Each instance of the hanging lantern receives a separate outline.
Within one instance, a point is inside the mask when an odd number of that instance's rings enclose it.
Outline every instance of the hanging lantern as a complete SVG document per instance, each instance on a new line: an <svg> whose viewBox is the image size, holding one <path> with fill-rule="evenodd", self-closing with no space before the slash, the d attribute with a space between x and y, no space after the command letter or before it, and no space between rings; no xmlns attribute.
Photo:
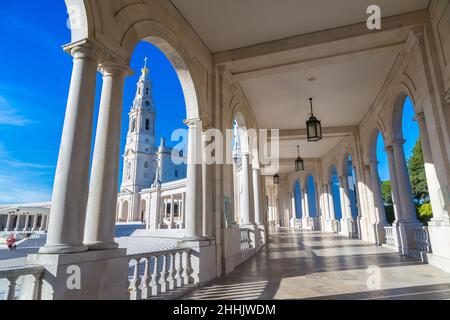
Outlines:
<svg viewBox="0 0 450 320"><path fill-rule="evenodd" d="M295 161L295 171L303 171L304 169L304 160L300 157L299 152L299 146L297 146L298 152L298 156L296 160Z"/></svg>
<svg viewBox="0 0 450 320"><path fill-rule="evenodd" d="M280 178L278 174L275 174L273 177L273 183L275 184L279 184L280 182Z"/></svg>
<svg viewBox="0 0 450 320"><path fill-rule="evenodd" d="M312 102L312 98L309 98L310 102L311 114L310 118L308 119L306 123L307 133L307 140L310 142L316 142L322 139L322 132L321 123L313 114Z"/></svg>

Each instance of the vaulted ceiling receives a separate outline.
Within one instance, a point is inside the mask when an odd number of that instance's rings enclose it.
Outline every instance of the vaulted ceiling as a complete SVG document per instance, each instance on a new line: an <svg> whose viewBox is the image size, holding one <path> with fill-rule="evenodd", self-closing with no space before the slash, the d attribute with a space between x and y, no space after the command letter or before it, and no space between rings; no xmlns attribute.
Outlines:
<svg viewBox="0 0 450 320"><path fill-rule="evenodd" d="M296 157L296 145L301 145L303 158L321 158L344 137L352 133L340 128L357 126L369 109L386 79L412 27L421 23L426 19L430 0L225 0L171 0L213 53L216 63L226 65L240 85L250 104L260 128L277 128L285 131L280 146L280 155L284 160ZM306 143L304 135L293 134L288 132L304 129L309 110L308 97L314 97L314 112L325 128L338 128L326 136L324 140L314 144ZM369 5L379 5L382 13L382 29L378 31L368 30L365 23L368 16L366 10ZM293 171L293 165L283 165L279 172Z"/></svg>

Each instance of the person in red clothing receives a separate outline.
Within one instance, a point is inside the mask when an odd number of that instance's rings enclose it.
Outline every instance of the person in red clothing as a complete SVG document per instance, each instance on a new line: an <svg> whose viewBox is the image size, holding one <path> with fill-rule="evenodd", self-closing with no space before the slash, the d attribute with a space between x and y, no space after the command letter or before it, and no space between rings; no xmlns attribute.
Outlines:
<svg viewBox="0 0 450 320"><path fill-rule="evenodd" d="M12 233L7 239L7 243L8 249L15 249L16 247L16 240L14 235Z"/></svg>

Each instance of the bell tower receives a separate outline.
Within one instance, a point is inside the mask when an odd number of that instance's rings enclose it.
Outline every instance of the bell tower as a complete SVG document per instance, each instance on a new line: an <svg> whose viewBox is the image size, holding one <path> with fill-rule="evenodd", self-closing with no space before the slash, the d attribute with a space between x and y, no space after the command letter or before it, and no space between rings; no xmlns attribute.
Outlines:
<svg viewBox="0 0 450 320"><path fill-rule="evenodd" d="M123 157L123 169L122 182L120 191L132 194L131 201L129 207L131 211L128 215L128 220L136 220L139 209L139 192L144 188L149 188L154 180L156 165L155 124L155 120L156 114L152 97L152 84L149 77L149 70L147 66L147 58L145 58L145 64L141 71L141 75L137 84L136 94L129 115L129 127L127 133L125 151Z"/></svg>

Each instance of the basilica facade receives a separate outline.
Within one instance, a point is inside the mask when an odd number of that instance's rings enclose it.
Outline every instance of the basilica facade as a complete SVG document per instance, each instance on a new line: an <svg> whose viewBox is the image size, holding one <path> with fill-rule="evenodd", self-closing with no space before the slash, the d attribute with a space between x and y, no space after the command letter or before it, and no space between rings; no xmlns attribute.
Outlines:
<svg viewBox="0 0 450 320"><path fill-rule="evenodd" d="M123 156L123 166L122 181L118 195L116 221L145 221L145 200L141 199L143 190L151 188L160 188L161 184L186 178L186 160L183 151L166 146L165 138L161 138L158 147L156 144L155 131L156 111L152 95L152 86L147 65L147 58L141 71L141 75L137 84L136 94L129 115L129 124L126 139L126 144Z"/></svg>

